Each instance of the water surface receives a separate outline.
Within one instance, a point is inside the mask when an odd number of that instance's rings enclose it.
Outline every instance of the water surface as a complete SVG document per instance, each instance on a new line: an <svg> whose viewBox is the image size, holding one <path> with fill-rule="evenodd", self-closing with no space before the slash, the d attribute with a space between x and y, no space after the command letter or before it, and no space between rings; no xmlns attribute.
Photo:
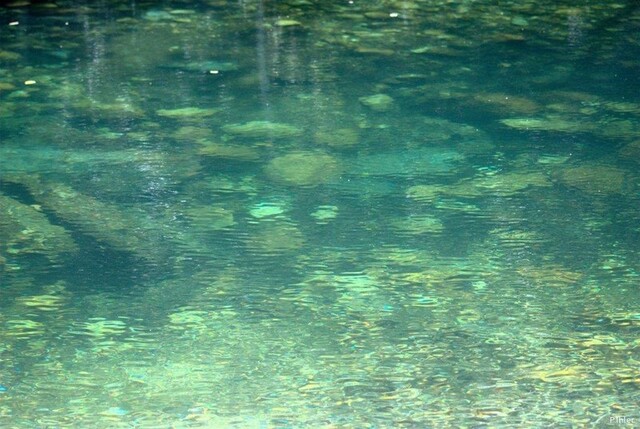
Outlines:
<svg viewBox="0 0 640 429"><path fill-rule="evenodd" d="M638 420L640 333L640 187L639 10L633 1L525 3L400 1L350 2L278 1L196 2L112 2L100 6L70 1L9 4L0 13L0 426L20 428L81 427L377 428L406 427L589 427Z"/></svg>

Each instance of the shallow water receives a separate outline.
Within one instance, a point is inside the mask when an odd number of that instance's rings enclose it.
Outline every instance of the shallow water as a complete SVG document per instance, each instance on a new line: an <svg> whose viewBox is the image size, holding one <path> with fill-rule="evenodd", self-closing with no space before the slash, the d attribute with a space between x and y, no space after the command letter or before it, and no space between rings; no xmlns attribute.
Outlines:
<svg viewBox="0 0 640 429"><path fill-rule="evenodd" d="M640 189L639 8L632 2L538 2L498 5L489 1L446 3L425 1L325 2L210 1L195 2L109 2L109 7L70 2L16 2L0 9L0 400L0 426L13 428L222 427L228 428L553 427L633 426L638 423L640 333Z"/></svg>

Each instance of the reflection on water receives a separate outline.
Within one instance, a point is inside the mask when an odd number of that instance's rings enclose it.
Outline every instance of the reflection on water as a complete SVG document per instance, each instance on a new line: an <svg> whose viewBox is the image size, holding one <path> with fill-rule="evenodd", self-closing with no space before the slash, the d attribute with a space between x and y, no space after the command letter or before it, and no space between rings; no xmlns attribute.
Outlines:
<svg viewBox="0 0 640 429"><path fill-rule="evenodd" d="M638 8L634 2L542 2L497 6L494 2L442 3L424 1L334 2L208 1L173 7L112 1L109 8L69 2L15 2L0 10L0 404L0 427L321 427L598 426L623 418L637 418L640 311L639 276L640 129Z"/></svg>

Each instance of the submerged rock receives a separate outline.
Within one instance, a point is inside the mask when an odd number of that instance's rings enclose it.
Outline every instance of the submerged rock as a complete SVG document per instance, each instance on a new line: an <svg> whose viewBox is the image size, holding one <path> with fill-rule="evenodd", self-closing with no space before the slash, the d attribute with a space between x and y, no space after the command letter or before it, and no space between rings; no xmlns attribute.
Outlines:
<svg viewBox="0 0 640 429"><path fill-rule="evenodd" d="M561 169L556 172L556 177L562 182L568 186L573 187L590 194L598 195L621 194L626 190L627 184L627 172L614 166L603 164L595 164L589 165L585 164L583 165Z"/></svg>
<svg viewBox="0 0 640 429"><path fill-rule="evenodd" d="M220 158L231 159L242 161L257 161L260 157L259 151L252 147L246 146L216 143L206 140L200 140L196 142L201 146L197 153L202 155Z"/></svg>
<svg viewBox="0 0 640 429"><path fill-rule="evenodd" d="M388 95L380 93L374 95L362 97L359 98L360 103L376 112L384 112L388 111L392 109L394 105L394 99Z"/></svg>
<svg viewBox="0 0 640 429"><path fill-rule="evenodd" d="M298 21L291 19L280 19L276 21L275 20L274 25L277 27L297 27L302 26L302 23Z"/></svg>
<svg viewBox="0 0 640 429"><path fill-rule="evenodd" d="M194 120L212 116L221 111L221 109L217 108L208 108L188 107L183 108L169 109L161 109L155 112L159 116L176 119L194 119Z"/></svg>
<svg viewBox="0 0 640 429"><path fill-rule="evenodd" d="M166 11L160 10L149 10L141 17L145 20L154 22L163 21L170 21L174 18L172 14Z"/></svg>
<svg viewBox="0 0 640 429"><path fill-rule="evenodd" d="M633 161L637 163L640 162L640 140L637 140L622 147L618 152L621 157L628 160Z"/></svg>
<svg viewBox="0 0 640 429"><path fill-rule="evenodd" d="M0 82L0 91L7 91L16 89L16 87L14 84L6 82Z"/></svg>
<svg viewBox="0 0 640 429"><path fill-rule="evenodd" d="M559 116L549 116L537 118L532 117L514 118L502 119L500 122L509 127L520 130L533 131L566 132L589 132L590 130L587 124L580 122L568 120Z"/></svg>
<svg viewBox="0 0 640 429"><path fill-rule="evenodd" d="M40 180L34 176L12 177L12 181L26 187L36 201L54 213L56 217L77 227L79 231L117 250L131 253L144 260L158 264L165 264L168 258L176 247L196 253L201 251L200 244L182 231L171 229L168 224L160 222L149 215L142 209L119 206L105 202L83 193L63 183Z"/></svg>
<svg viewBox="0 0 640 429"><path fill-rule="evenodd" d="M397 52L393 50L377 47L358 46L354 49L356 53L365 54L380 56L392 56Z"/></svg>
<svg viewBox="0 0 640 429"><path fill-rule="evenodd" d="M584 274L559 265L552 264L536 265L531 264L516 269L516 272L521 276L527 279L536 286L545 288L552 287L567 287L573 285L584 277Z"/></svg>
<svg viewBox="0 0 640 429"><path fill-rule="evenodd" d="M413 185L407 189L406 194L407 197L420 202L433 203L438 197L438 196L445 192L446 188L440 185Z"/></svg>
<svg viewBox="0 0 640 429"><path fill-rule="evenodd" d="M341 170L338 161L333 157L323 152L303 151L299 151L272 159L265 168L265 172L269 178L275 181L291 185L302 186L313 186L329 182L335 179L339 176Z"/></svg>
<svg viewBox="0 0 640 429"><path fill-rule="evenodd" d="M319 144L337 148L343 148L355 146L359 143L359 130L356 128L341 128L337 129L323 129L319 130L314 133L314 141Z"/></svg>
<svg viewBox="0 0 640 429"><path fill-rule="evenodd" d="M258 224L259 230L250 236L247 244L252 250L262 254L276 254L294 251L300 248L304 245L305 240L303 235L297 226L291 222L281 221L275 222L261 222Z"/></svg>
<svg viewBox="0 0 640 429"><path fill-rule="evenodd" d="M57 311L63 308L67 303L69 297L69 293L66 288L66 283L63 281L58 281L55 283L45 286L40 294L36 295L28 295L22 296L16 299L16 303L24 307L29 310L50 311Z"/></svg>
<svg viewBox="0 0 640 429"><path fill-rule="evenodd" d="M444 226L442 222L439 218L429 215L414 215L391 220L391 227L402 233L413 235L418 235L428 233L440 233L444 230Z"/></svg>
<svg viewBox="0 0 640 429"><path fill-rule="evenodd" d="M182 62L174 62L160 66L163 68L198 73L196 72L209 73L223 71L234 71L238 69L237 63L213 60L206 60L204 61Z"/></svg>
<svg viewBox="0 0 640 429"><path fill-rule="evenodd" d="M441 197L457 197L472 198L491 195L511 196L522 192L531 187L551 187L553 183L546 174L540 171L516 171L482 175L469 179L465 179L449 185L415 185L408 188L406 192L406 196L417 202L428 204L436 204L437 207L442 208L446 205L448 209L452 208L451 203L444 201ZM468 211L469 207L457 204L461 210Z"/></svg>
<svg viewBox="0 0 640 429"><path fill-rule="evenodd" d="M269 218L273 218L283 214L287 209L285 202L261 202L256 204L249 210L249 214L254 218L258 219Z"/></svg>
<svg viewBox="0 0 640 429"><path fill-rule="evenodd" d="M271 138L282 138L295 137L301 135L303 131L301 128L289 124L266 121L251 121L240 124L231 124L223 126L222 129L225 133L241 137L270 139Z"/></svg>
<svg viewBox="0 0 640 429"><path fill-rule="evenodd" d="M0 194L0 236L0 255L4 253L13 255L32 254L41 254L51 261L55 261L61 259L65 253L76 252L77 246L70 233L65 228L51 223L46 215L33 206L24 204L10 197Z"/></svg>
<svg viewBox="0 0 640 429"><path fill-rule="evenodd" d="M352 167L349 172L357 175L374 176L409 177L439 174L447 174L453 172L457 163L464 159L463 155L456 151L443 147L421 147L407 149L402 147L397 150L359 156L349 163Z"/></svg>
<svg viewBox="0 0 640 429"><path fill-rule="evenodd" d="M2 50L0 50L0 60L9 61L16 61L21 59L22 55L18 53L10 51Z"/></svg>
<svg viewBox="0 0 640 429"><path fill-rule="evenodd" d="M421 132L424 137L430 140L439 141L443 141L453 139L461 143L469 142L478 143L490 143L490 138L485 132L469 124L449 121L440 117L430 116L426 116L421 119L425 126L421 128Z"/></svg>
<svg viewBox="0 0 640 429"><path fill-rule="evenodd" d="M193 206L185 210L185 214L193 227L197 229L196 233L214 230L222 230L227 229L235 225L234 215L232 211L224 207L207 205Z"/></svg>
<svg viewBox="0 0 640 429"><path fill-rule="evenodd" d="M213 133L210 128L205 127L201 127L188 125L179 128L173 133L173 137L179 140L186 140L199 141L205 139L209 139L213 138Z"/></svg>
<svg viewBox="0 0 640 429"><path fill-rule="evenodd" d="M338 207L333 205L321 205L313 212L309 215L312 217L320 224L325 224L332 220L336 218L338 214Z"/></svg>
<svg viewBox="0 0 640 429"><path fill-rule="evenodd" d="M496 93L485 92L474 94L467 102L468 104L475 105L479 108L485 109L491 112L503 115L508 115L521 114L528 115L533 114L541 110L541 106L536 102L527 98L503 93Z"/></svg>
<svg viewBox="0 0 640 429"><path fill-rule="evenodd" d="M342 179L328 185L342 194L355 196L363 200L388 197L388 196L397 195L400 189L398 184L394 177L359 175L350 174L347 171L343 180Z"/></svg>
<svg viewBox="0 0 640 429"><path fill-rule="evenodd" d="M553 185L551 181L542 171L513 171L493 174L484 174L469 180L463 180L447 188L445 193L461 197L475 197L483 195L501 195L503 196L514 195L530 187L549 187Z"/></svg>
<svg viewBox="0 0 640 429"><path fill-rule="evenodd" d="M114 207L89 196L79 192L65 184L41 181L34 178L26 178L18 183L26 186L36 200L66 222L70 223L76 226L82 231L119 250L129 251L133 249L140 249L140 235L144 233L143 229L136 228L136 224Z"/></svg>

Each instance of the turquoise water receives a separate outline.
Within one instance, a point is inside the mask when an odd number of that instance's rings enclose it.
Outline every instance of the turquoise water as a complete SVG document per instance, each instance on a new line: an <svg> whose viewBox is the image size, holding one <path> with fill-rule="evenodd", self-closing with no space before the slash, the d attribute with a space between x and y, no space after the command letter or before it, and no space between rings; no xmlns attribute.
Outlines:
<svg viewBox="0 0 640 429"><path fill-rule="evenodd" d="M640 398L640 173L640 9L632 2L558 2L306 1L269 2L212 0L199 2L13 2L0 10L0 428L192 428L637 427Z"/></svg>

